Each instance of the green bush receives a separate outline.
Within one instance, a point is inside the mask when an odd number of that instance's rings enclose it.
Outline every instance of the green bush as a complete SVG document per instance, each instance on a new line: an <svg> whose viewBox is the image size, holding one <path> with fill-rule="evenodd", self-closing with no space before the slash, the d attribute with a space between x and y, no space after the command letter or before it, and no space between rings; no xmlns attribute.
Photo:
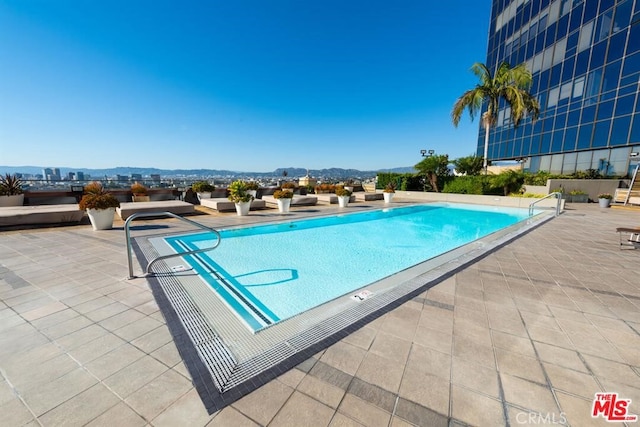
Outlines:
<svg viewBox="0 0 640 427"><path fill-rule="evenodd" d="M444 184L443 193L470 194L481 195L485 193L487 179L483 176L459 176Z"/></svg>

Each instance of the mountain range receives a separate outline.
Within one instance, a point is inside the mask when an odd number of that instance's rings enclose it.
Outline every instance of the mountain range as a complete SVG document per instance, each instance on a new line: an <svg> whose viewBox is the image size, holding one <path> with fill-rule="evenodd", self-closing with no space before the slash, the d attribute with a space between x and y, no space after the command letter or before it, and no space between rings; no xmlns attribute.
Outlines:
<svg viewBox="0 0 640 427"><path fill-rule="evenodd" d="M94 169L59 167L61 176L67 176L69 172L82 172L96 178L107 176L110 177L118 175L128 176L132 174L140 174L145 177L154 174L158 174L162 177L232 177L236 176L253 177L280 177L284 176L299 177L304 176L308 173L314 177L351 178L364 178L373 177L380 172L388 172L405 173L414 171L414 167L401 167L368 171L364 171L353 169L332 168L318 169L309 169L292 167L284 168L278 168L271 172L250 172L208 169L179 169L171 170L167 169L132 167L119 167L104 169ZM44 167L38 166L0 166L0 174L11 174L18 173L30 175L42 174Z"/></svg>

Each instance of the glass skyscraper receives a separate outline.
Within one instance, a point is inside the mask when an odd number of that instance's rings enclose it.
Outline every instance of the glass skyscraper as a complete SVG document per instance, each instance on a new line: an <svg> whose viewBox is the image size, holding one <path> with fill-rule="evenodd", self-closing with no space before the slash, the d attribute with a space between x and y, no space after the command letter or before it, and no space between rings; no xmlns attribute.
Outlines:
<svg viewBox="0 0 640 427"><path fill-rule="evenodd" d="M530 91L539 101L541 113L539 120L533 123L529 117L515 129L511 123L509 110L503 103L499 109L497 124L490 132L488 157L489 161L522 160L526 170L568 174L582 170L595 169L606 175L626 175L630 169L630 152L640 152L640 0L493 0L488 42L487 67L491 70L504 61L514 66L524 62L533 74L533 84ZM485 130L480 129L478 141L478 155L483 153Z"/></svg>

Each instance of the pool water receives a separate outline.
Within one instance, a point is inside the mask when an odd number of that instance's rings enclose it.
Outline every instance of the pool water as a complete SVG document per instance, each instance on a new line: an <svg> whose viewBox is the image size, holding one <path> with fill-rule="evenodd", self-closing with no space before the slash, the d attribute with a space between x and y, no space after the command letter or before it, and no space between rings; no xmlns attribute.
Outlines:
<svg viewBox="0 0 640 427"><path fill-rule="evenodd" d="M185 260L253 332L346 294L357 294L359 289L379 280L528 218L528 211L516 209L445 204L424 205L362 212L276 224L221 230L222 242L217 249L196 255L184 256ZM212 238L210 233L165 237L168 244L178 252L211 246Z"/></svg>

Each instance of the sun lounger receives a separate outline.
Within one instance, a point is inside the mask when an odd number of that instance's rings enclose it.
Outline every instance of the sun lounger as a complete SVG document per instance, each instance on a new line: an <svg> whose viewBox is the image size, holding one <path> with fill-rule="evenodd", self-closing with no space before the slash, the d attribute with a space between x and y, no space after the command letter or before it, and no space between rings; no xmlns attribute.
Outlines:
<svg viewBox="0 0 640 427"><path fill-rule="evenodd" d="M357 201L364 201L366 202L371 201L381 200L385 199L383 193L369 192L355 192L357 193L353 193Z"/></svg>
<svg viewBox="0 0 640 427"><path fill-rule="evenodd" d="M52 205L20 206L0 207L0 226L13 226L31 224L57 224L79 222L83 219L84 211L80 210L78 204L56 204Z"/></svg>
<svg viewBox="0 0 640 427"><path fill-rule="evenodd" d="M220 212L235 211L235 203L230 201L226 198L213 198L209 199L201 199L200 201L201 205L218 211ZM263 209L266 207L265 201L261 199L254 199L251 203L250 210Z"/></svg>
<svg viewBox="0 0 640 427"><path fill-rule="evenodd" d="M194 213L195 211L194 205L186 202L175 200L165 200L163 201L135 202L124 202L119 205L121 206L115 209L117 213L124 221L133 214L139 212L169 212L180 215Z"/></svg>
<svg viewBox="0 0 640 427"><path fill-rule="evenodd" d="M291 206L311 206L316 205L318 201L318 197L314 196L306 195L294 195L291 202ZM263 195L262 199L268 206L273 207L277 206L277 200L271 195Z"/></svg>
<svg viewBox="0 0 640 427"><path fill-rule="evenodd" d="M640 249L640 227L633 228L625 227L620 227L615 230L619 233L620 239L620 249L624 246L631 246L636 249Z"/></svg>

